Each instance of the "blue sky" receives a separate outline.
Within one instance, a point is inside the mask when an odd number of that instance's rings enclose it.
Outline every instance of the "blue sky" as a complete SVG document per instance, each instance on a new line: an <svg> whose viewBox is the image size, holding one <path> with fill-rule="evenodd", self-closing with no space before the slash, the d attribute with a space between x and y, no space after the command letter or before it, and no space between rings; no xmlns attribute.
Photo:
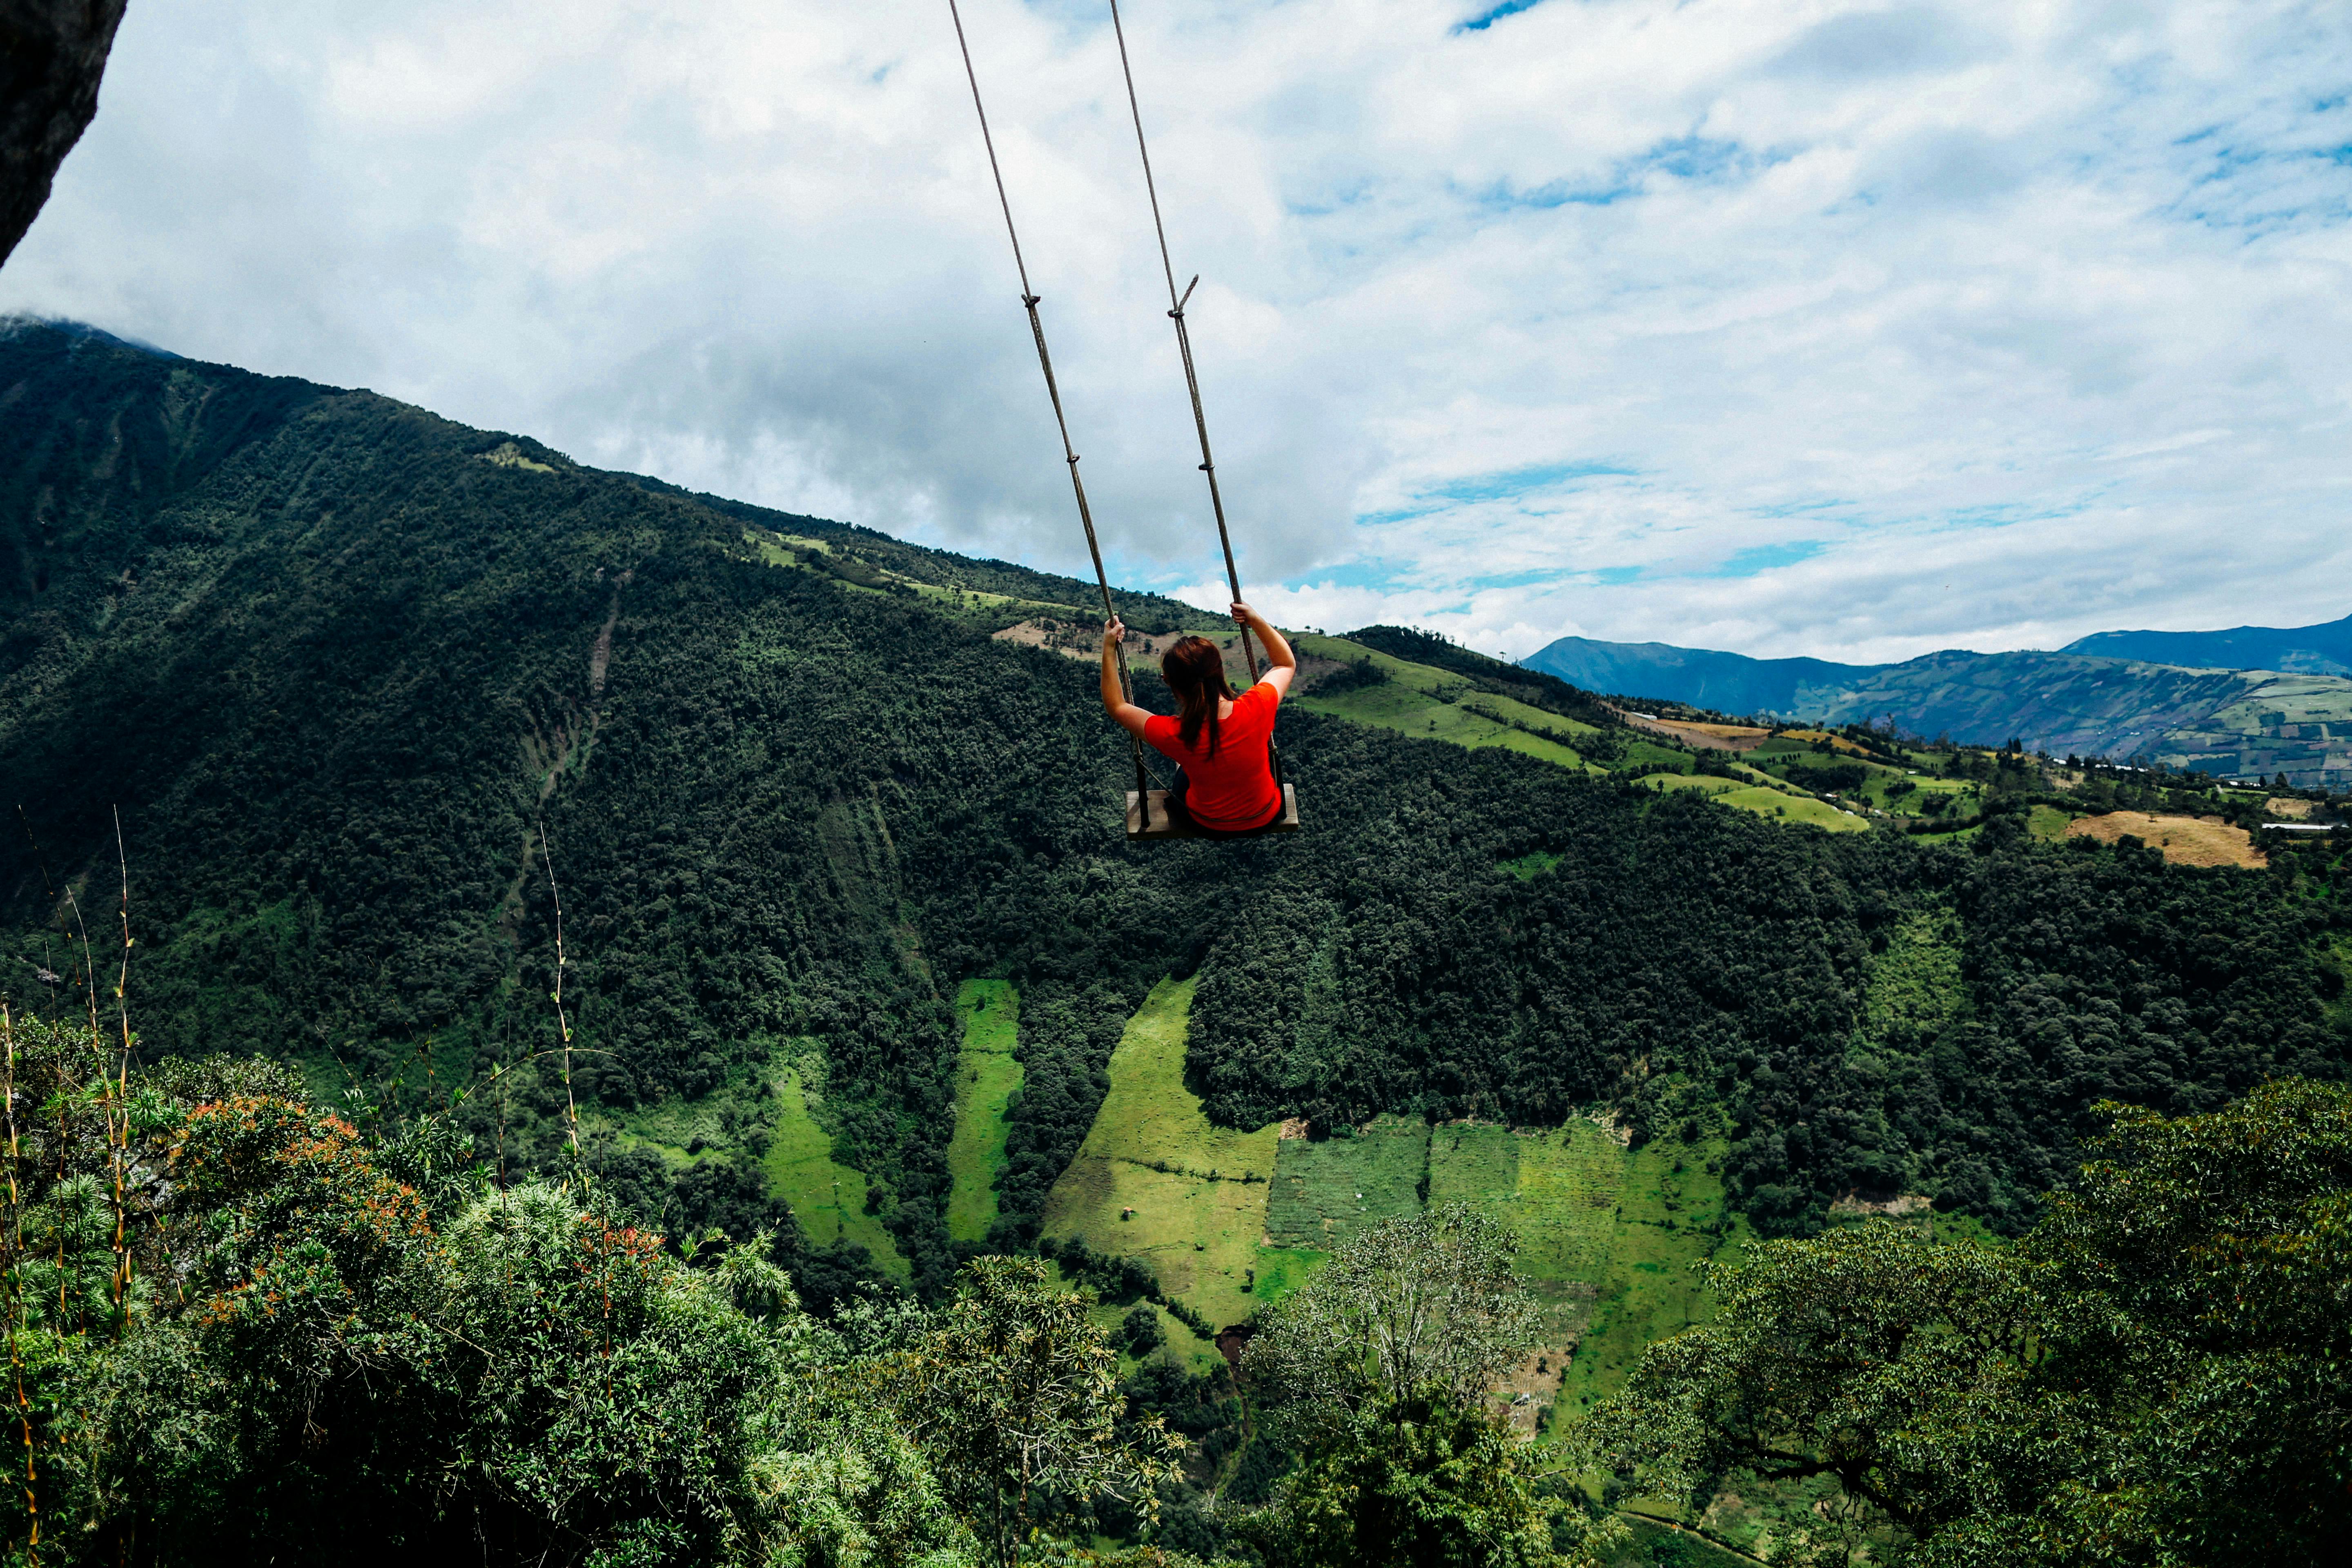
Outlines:
<svg viewBox="0 0 2352 1568"><path fill-rule="evenodd" d="M1296 625L1411 620L1515 655L1567 633L1852 659L2057 644L2098 628L2312 622L2351 612L2352 9L2336 3L1844 5L1825 0L1128 1L1126 14L1180 276L1203 275L1190 317L1252 596ZM1085 560L941 0L719 0L692 7L618 0L188 0L131 9L95 125L0 281L0 307L74 317L193 355L383 391L484 426L530 431L583 459L1067 571ZM1090 0L966 0L966 16L1110 557L1128 581L1217 599L1216 559L1104 6Z"/></svg>

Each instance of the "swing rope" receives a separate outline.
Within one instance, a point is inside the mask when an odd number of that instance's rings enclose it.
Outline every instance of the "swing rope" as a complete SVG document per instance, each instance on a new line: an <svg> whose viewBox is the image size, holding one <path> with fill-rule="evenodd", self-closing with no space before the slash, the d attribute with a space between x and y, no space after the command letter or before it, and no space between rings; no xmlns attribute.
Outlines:
<svg viewBox="0 0 2352 1568"><path fill-rule="evenodd" d="M1118 0L1108 0L1140 160L1171 303L1168 314L1173 323L1201 450L1200 471L1205 474L1233 601L1244 601L1213 458L1184 308L1200 279L1196 273L1180 295L1176 287L1169 247L1152 170ZM1239 637L1251 684L1256 683L1261 670L1250 633L1245 625L1239 627ZM1277 791L1283 788L1283 772L1278 750L1269 739L1269 761Z"/></svg>
<svg viewBox="0 0 2352 1568"><path fill-rule="evenodd" d="M1038 309L1040 299L1031 286L961 16L956 0L948 2L1016 266L1023 300L1057 426L1079 515L1094 568L1107 620L1118 618L1079 468L1080 458L1074 448ZM1140 739L1130 735L1138 804L1143 827L1150 826L1150 785ZM1122 698L1132 702L1132 687L1122 642L1116 651L1116 665Z"/></svg>

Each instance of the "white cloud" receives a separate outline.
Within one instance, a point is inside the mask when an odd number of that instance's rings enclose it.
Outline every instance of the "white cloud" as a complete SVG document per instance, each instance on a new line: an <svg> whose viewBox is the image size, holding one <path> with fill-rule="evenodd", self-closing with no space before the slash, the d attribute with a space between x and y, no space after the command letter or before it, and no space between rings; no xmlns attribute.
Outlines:
<svg viewBox="0 0 2352 1568"><path fill-rule="evenodd" d="M1516 654L1565 633L1860 658L2053 643L2120 625L2284 624L2340 616L2352 549L2341 460L2351 339L2352 14L2320 3L1858 5L1820 0L1548 0L1466 32L1467 2L1129 3L1125 12L1181 277L1204 273L1191 319L1252 596L1306 625L1411 619ZM1085 561L942 0L656 5L642 0L185 3L131 12L95 125L0 282L0 305L71 315L195 355L389 392L482 426L530 431L585 459L1069 570ZM1107 547L1123 574L1165 586L1200 582L1216 561L1105 10L1089 1L968 0L965 12Z"/></svg>

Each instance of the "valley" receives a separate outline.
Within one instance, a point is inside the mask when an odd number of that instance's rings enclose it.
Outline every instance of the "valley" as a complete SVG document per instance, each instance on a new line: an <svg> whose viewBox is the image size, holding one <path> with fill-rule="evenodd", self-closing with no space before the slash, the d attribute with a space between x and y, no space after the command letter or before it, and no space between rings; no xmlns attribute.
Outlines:
<svg viewBox="0 0 2352 1568"><path fill-rule="evenodd" d="M1117 1373L1197 1427L1201 1453L1169 1507L1216 1541L1208 1500L1270 1483L1226 1358L1371 1227L1467 1205L1502 1225L1539 1308L1541 1342L1505 1381L1503 1412L1523 1436L1561 1433L1629 1387L1644 1351L1717 1311L1694 1265L1761 1243L1871 1232L2009 1240L2039 1224L2112 1099L2178 1115L2227 1103L2268 1079L2339 1078L2352 1059L2342 842L2264 828L2274 813L2325 828L2333 797L1908 736L1881 724L1718 729L1691 713L1636 724L1585 689L1394 626L1299 637L1305 670L1281 733L1307 827L1284 840L1130 846L1117 832L1126 755L1095 706L1085 584L583 467L525 437L467 428L391 401L33 329L0 340L0 742L22 830L0 850L1 992L46 1028L78 1005L64 973L129 870L124 995L142 1072L211 1056L299 1065L311 1094L384 1128L431 1121L502 1192L537 1177L589 1182L634 1238L680 1266L760 1234L813 1314L945 1301L974 1257L1015 1254L1102 1292L1090 1320L1122 1337ZM1748 1486L1707 1528L1746 1546L1802 1524L1811 1495ZM1222 620L1165 597L1118 595L1139 645ZM1693 1524L1659 1497L1623 1493L1623 1509Z"/></svg>

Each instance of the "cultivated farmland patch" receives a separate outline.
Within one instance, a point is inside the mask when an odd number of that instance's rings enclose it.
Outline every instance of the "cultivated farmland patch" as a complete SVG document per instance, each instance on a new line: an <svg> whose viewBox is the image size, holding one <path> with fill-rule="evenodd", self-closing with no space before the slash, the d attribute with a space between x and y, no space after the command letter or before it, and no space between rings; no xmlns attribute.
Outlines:
<svg viewBox="0 0 2352 1568"><path fill-rule="evenodd" d="M2126 835L2139 837L2147 846L2160 849L2168 861L2199 867L2228 865L2257 869L2267 863L2245 829L2234 826L2217 816L2197 816L2119 811L2075 818L2064 830L2067 837L2084 837L2112 845Z"/></svg>
<svg viewBox="0 0 2352 1568"><path fill-rule="evenodd" d="M1431 1145L1431 1129L1422 1119L1383 1116L1363 1130L1344 1129L1337 1135L1321 1140L1288 1139L1279 1142L1266 1228L1269 1245L1328 1250L1367 1224L1421 1212Z"/></svg>

